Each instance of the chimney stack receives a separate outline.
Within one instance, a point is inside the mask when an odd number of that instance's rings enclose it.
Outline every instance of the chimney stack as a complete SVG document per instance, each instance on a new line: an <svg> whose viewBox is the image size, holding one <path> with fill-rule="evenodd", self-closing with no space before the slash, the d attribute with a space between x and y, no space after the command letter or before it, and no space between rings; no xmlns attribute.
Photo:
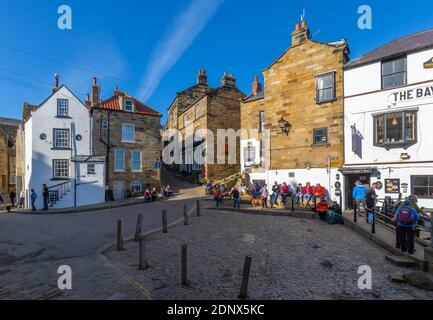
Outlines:
<svg viewBox="0 0 433 320"><path fill-rule="evenodd" d="M197 76L197 84L200 85L207 85L208 77L207 79L207 74L205 69L200 69Z"/></svg>
<svg viewBox="0 0 433 320"><path fill-rule="evenodd" d="M59 76L58 74L54 74L54 83L52 91L53 93L57 92L57 91L59 88Z"/></svg>
<svg viewBox="0 0 433 320"><path fill-rule="evenodd" d="M86 108L90 110L91 108L91 104L90 95L88 94L87 93L86 98L85 104Z"/></svg>
<svg viewBox="0 0 433 320"><path fill-rule="evenodd" d="M305 19L303 19L301 23L302 24L296 24L295 31L293 31L292 36L292 47L295 47L300 45L304 43L309 39L311 38L310 31L308 27L307 23Z"/></svg>
<svg viewBox="0 0 433 320"><path fill-rule="evenodd" d="M233 74L228 75L227 72L224 72L224 74L222 78L221 79L221 86L224 87L232 88L236 88L236 80Z"/></svg>
<svg viewBox="0 0 433 320"><path fill-rule="evenodd" d="M252 92L254 95L262 92L262 85L259 81L259 77L256 75L253 83L253 87Z"/></svg>
<svg viewBox="0 0 433 320"><path fill-rule="evenodd" d="M93 106L97 105L100 101L100 89L97 83L97 78L95 77L93 77L92 84L92 104Z"/></svg>
<svg viewBox="0 0 433 320"><path fill-rule="evenodd" d="M117 85L114 87L114 94L115 96L119 96L120 94L120 92Z"/></svg>

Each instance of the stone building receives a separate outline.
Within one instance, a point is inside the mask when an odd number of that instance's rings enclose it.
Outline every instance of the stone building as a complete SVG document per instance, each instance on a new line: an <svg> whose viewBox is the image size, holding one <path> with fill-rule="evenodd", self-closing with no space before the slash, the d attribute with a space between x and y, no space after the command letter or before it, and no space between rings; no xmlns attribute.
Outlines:
<svg viewBox="0 0 433 320"><path fill-rule="evenodd" d="M178 129L182 142L182 163L174 165L174 169L192 177L196 181L203 179L214 181L222 179L235 173L239 172L239 143L236 144L236 163L230 163L227 158L223 163L218 163L216 156L216 152L221 152L220 148L224 148L223 152L228 155L228 141L218 149L217 140L217 129L232 129L236 131L240 130L240 100L246 96L237 88L235 77L231 74L224 73L222 78L220 87L214 89L208 85L206 70L200 69L197 77L197 83L193 86L177 94L175 99L168 110L168 117L166 129ZM190 137L200 131L208 130L213 133L214 137L213 142L206 137L200 143L194 143L190 148L185 141ZM202 161L196 161L197 159L186 161L189 156L190 160L197 147L201 147L204 151ZM213 143L213 149L215 154L208 153L212 148L209 143Z"/></svg>
<svg viewBox="0 0 433 320"><path fill-rule="evenodd" d="M94 77L92 88L92 102L88 96L86 104L91 107L93 122L92 132L93 138L93 154L106 157L106 189L112 191L115 199L122 199L128 195L141 194L147 186L160 186L161 148L161 132L160 124L161 114L130 95L115 88L113 96L101 101L100 96L100 89Z"/></svg>
<svg viewBox="0 0 433 320"><path fill-rule="evenodd" d="M0 193L8 193L13 190L13 191L17 191L16 180L16 145L17 131L21 121L18 120L0 117Z"/></svg>
<svg viewBox="0 0 433 320"><path fill-rule="evenodd" d="M263 91L257 77L254 82L252 93L242 101L241 112L241 127L245 129L257 129L262 134L251 139L243 139L241 143L241 169L249 174L252 181L271 185L274 181L290 183L294 186L300 183L310 182L313 184L320 183L333 193L335 180L339 179L338 170L344 163L343 136L344 123L343 118L343 65L349 58L349 49L346 40L329 43L324 43L312 40L306 20L296 25L296 29L292 34L292 45L267 68L263 71L264 83Z"/></svg>

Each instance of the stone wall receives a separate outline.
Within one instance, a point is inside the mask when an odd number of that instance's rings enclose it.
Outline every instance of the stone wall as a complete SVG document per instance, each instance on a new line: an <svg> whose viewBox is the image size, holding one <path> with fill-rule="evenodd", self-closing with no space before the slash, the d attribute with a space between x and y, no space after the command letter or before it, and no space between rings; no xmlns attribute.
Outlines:
<svg viewBox="0 0 433 320"><path fill-rule="evenodd" d="M10 125L0 125L0 193L7 193L13 190L16 191L16 187L15 184L9 184L10 176L16 176L16 139L18 127ZM10 143L12 147L8 147Z"/></svg>
<svg viewBox="0 0 433 320"><path fill-rule="evenodd" d="M160 169L155 168L155 164L160 162L160 145L161 141L160 128L160 117L120 111L111 111L109 118L110 134L110 144L115 145L110 152L108 167L109 175L108 188L113 190L113 181L117 180L125 182L125 191L131 190L131 181L141 181L144 189L148 185L159 186L161 182L160 177ZM97 156L106 156L106 145L101 140L108 141L108 130L100 130L101 121L108 121L108 110L98 109L93 109L93 154ZM135 124L135 143L122 143L122 123ZM114 154L116 149L123 149L125 152L125 172L115 172L114 167ZM136 173L131 171L131 151L142 151L142 172Z"/></svg>
<svg viewBox="0 0 433 320"><path fill-rule="evenodd" d="M307 40L309 41L288 50L269 68L263 72L265 83L264 99L242 104L242 127L247 128L259 128L259 111L264 110L266 127L271 131L271 138L268 147L267 158L271 170L278 170L286 168L296 169L313 168L326 168L330 157L332 167L340 167L344 164L343 142L343 64L345 60L345 45L338 47ZM316 102L317 75L335 71L336 83L336 99L331 102L320 104ZM328 129L328 144L313 145L313 129L326 128ZM291 126L291 132L287 135L282 133L278 121L283 117Z"/></svg>

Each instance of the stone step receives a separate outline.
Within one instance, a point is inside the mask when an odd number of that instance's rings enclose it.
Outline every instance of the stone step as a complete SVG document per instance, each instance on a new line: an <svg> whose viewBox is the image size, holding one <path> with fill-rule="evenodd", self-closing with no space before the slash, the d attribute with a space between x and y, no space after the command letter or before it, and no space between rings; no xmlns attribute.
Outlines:
<svg viewBox="0 0 433 320"><path fill-rule="evenodd" d="M384 257L388 260L388 261L398 266L401 266L411 268L415 268L416 266L416 262L412 259L408 257L404 256L390 256L392 255Z"/></svg>

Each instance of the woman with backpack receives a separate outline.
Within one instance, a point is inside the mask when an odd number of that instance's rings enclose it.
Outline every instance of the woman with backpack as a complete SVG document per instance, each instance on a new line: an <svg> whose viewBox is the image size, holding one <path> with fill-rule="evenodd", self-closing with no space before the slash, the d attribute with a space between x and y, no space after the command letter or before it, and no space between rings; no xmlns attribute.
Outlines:
<svg viewBox="0 0 433 320"><path fill-rule="evenodd" d="M406 200L403 205L398 209L394 218L394 221L397 222L398 227L399 241L402 253L408 252L410 255L414 254L415 236L415 229L418 223L419 216L415 208L414 209L410 200Z"/></svg>

